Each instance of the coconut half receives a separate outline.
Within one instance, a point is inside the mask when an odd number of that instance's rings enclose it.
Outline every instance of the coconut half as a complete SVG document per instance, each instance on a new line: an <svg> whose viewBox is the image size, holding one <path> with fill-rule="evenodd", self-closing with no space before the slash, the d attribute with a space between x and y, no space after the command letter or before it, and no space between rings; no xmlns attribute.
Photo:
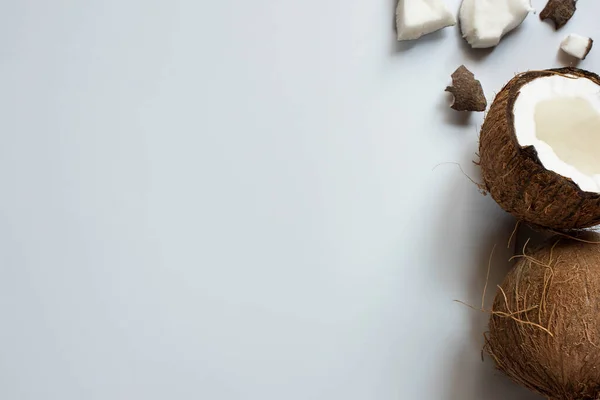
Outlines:
<svg viewBox="0 0 600 400"><path fill-rule="evenodd" d="M517 76L508 83L496 97L481 129L480 142L480 162L483 178L487 189L500 206L518 218L533 224L553 229L566 230L589 227L600 223L600 76L575 68L563 68L552 70L527 72Z"/></svg>

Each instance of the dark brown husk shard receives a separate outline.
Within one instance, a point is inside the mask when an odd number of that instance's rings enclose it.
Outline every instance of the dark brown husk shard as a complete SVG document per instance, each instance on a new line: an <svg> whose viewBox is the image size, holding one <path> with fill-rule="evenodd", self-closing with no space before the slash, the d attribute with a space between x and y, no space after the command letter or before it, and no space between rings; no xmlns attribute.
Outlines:
<svg viewBox="0 0 600 400"><path fill-rule="evenodd" d="M582 60L586 60L585 59L590 52L593 46L594 41L590 37L586 51L582 59Z"/></svg>
<svg viewBox="0 0 600 400"><path fill-rule="evenodd" d="M515 77L498 93L489 111L481 130L479 152L483 178L486 188L497 203L504 209L519 219L534 225L563 231L593 226L600 222L600 195L596 193L583 192L573 181L544 168L537 156L537 152L532 146L522 147L518 144L515 134L513 108L521 87L537 78L559 74L589 79L600 86L600 77L595 74L575 68L564 68L551 70L526 72Z"/></svg>
<svg viewBox="0 0 600 400"><path fill-rule="evenodd" d="M455 97L451 108L457 111L486 111L487 103L480 81L475 79L474 74L463 65L462 65L451 75L452 79L452 86L448 86L445 91L449 92Z"/></svg>
<svg viewBox="0 0 600 400"><path fill-rule="evenodd" d="M552 400L598 400L600 396L600 245L568 239L554 237L537 250L521 257L507 276L495 298L484 350L494 359L497 367L516 382ZM598 240L598 236L584 239Z"/></svg>
<svg viewBox="0 0 600 400"><path fill-rule="evenodd" d="M549 0L547 4L540 14L540 19L543 20L549 19L553 21L556 30L557 30L564 26L572 17L576 10L576 0Z"/></svg>

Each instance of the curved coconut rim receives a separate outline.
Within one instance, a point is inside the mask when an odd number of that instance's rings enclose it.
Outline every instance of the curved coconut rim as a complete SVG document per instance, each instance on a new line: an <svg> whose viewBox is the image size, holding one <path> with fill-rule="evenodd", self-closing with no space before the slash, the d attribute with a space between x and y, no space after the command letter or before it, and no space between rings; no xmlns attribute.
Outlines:
<svg viewBox="0 0 600 400"><path fill-rule="evenodd" d="M521 155L530 159L538 165L541 169L540 171L547 171L555 175L558 179L562 179L575 188L580 193L583 198L588 199L600 198L600 193L597 193L584 191L571 179L546 168L540 160L537 151L533 145L522 146L517 139L514 117L514 105L520 93L521 88L530 82L538 78L546 77L556 75L567 76L569 75L588 79L595 83L600 87L600 76L594 73L573 67L551 69L536 71L528 71L517 75L512 81L522 79L526 82L517 81L509 87L510 93L506 108L506 119L509 125L510 138L513 142Z"/></svg>

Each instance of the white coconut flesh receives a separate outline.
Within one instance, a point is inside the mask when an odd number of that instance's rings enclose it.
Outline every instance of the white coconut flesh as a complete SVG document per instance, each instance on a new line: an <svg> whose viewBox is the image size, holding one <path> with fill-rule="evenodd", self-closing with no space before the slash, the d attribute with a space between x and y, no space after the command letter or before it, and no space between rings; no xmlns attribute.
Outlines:
<svg viewBox="0 0 600 400"><path fill-rule="evenodd" d="M554 75L535 79L523 86L520 90L513 109L515 134L519 145L534 147L544 168L571 179L582 191L600 193L600 86L586 78Z"/></svg>
<svg viewBox="0 0 600 400"><path fill-rule="evenodd" d="M565 52L570 55L579 59L584 59L587 55L591 47L591 40L590 38L575 34L569 34L561 43L560 48Z"/></svg>
<svg viewBox="0 0 600 400"><path fill-rule="evenodd" d="M449 12L442 0L399 0L397 5L396 12L397 38L399 41L406 40L412 40L420 38L422 36L456 24L456 19L452 13Z"/></svg>
<svg viewBox="0 0 600 400"><path fill-rule="evenodd" d="M463 36L473 48L489 48L497 45L503 36L520 25L531 11L533 11L529 0L463 0L461 4L459 16L461 29Z"/></svg>

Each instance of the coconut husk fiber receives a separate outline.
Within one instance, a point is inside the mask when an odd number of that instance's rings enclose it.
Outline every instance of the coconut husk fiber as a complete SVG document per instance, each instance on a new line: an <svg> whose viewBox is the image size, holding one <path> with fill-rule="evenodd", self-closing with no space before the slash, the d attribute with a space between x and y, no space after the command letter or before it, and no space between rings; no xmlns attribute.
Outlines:
<svg viewBox="0 0 600 400"><path fill-rule="evenodd" d="M561 237L552 238L536 250L522 255L499 289L494 301L484 350L492 357L498 368L516 382L552 400L596 400L600 398L600 245ZM582 240L600 240L597 235Z"/></svg>
<svg viewBox="0 0 600 400"><path fill-rule="evenodd" d="M482 174L486 189L501 207L519 219L538 226L563 231L593 226L600 222L600 195L596 193L584 192L571 180L545 168L541 163L533 146L521 147L517 141L515 133L513 109L521 87L537 78L558 74L575 76L589 79L600 85L600 77L595 74L575 68L562 68L551 70L526 72L516 76L498 93L487 115L481 130L479 151Z"/></svg>

